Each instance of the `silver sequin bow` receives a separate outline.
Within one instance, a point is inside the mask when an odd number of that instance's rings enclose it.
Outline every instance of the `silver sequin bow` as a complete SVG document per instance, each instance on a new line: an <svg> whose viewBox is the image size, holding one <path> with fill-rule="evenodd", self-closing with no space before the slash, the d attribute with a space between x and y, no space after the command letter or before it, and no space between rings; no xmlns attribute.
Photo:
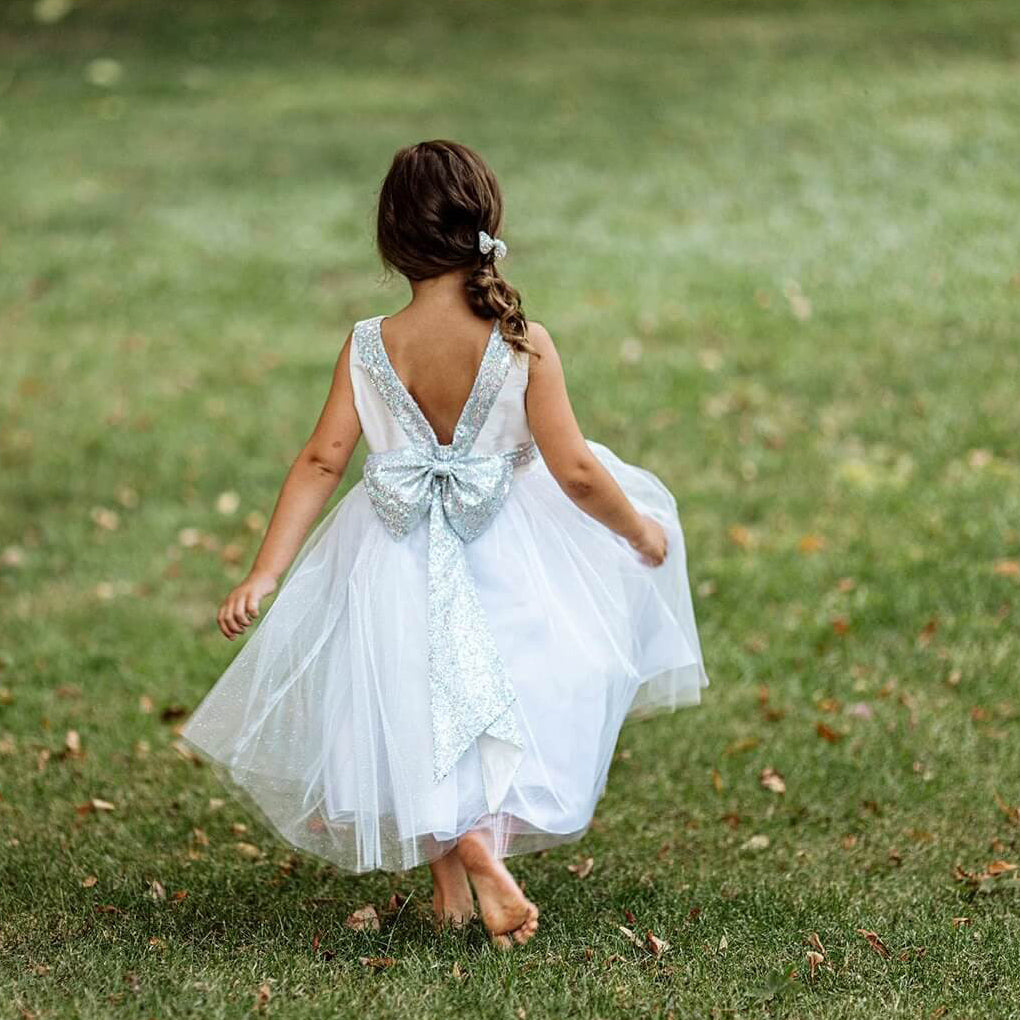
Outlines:
<svg viewBox="0 0 1020 1020"><path fill-rule="evenodd" d="M515 467L538 456L533 440L497 454L473 454L470 449L506 373L508 352L495 327L477 378L450 445L439 444L432 429L394 372L377 332L370 333L360 355L385 401L411 441L409 446L368 454L362 471L366 494L393 538L402 540L427 516L428 526L427 584L428 588L428 665L433 737L433 779L438 784L476 740L487 737L498 743L485 745L482 767L490 810L495 810L505 793L512 773L504 764L518 761L524 745L512 708L516 696L490 630L469 569L463 545L479 536L494 518L510 492Z"/></svg>
<svg viewBox="0 0 1020 1020"><path fill-rule="evenodd" d="M487 254L494 249L494 259L500 259L506 257L508 250L506 245L501 239L491 236L484 231L479 231L479 249L482 254Z"/></svg>

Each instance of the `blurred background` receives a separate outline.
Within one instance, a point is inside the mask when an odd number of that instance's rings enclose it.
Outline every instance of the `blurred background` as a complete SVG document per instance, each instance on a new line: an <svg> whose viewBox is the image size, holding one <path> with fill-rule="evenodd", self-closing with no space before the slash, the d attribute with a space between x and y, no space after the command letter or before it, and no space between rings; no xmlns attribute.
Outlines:
<svg viewBox="0 0 1020 1020"><path fill-rule="evenodd" d="M1020 567L1020 177L1020 11L1014 1L438 0L434 2L9 0L0 9L0 962L12 1016L284 1015L489 1016L743 1015L850 1016L991 1015L1020 990L1013 897L1020 831L1017 674ZM516 865L543 908L543 937L509 959L493 959L479 933L436 940L426 926L424 875L346 878L279 845L176 745L175 729L238 650L215 629L216 604L249 567L288 465L315 423L341 343L356 319L398 310L410 295L400 280L384 280L372 243L375 192L397 147L437 136L474 146L495 168L506 197L506 273L559 344L583 432L659 474L678 498L711 688L700 708L626 729L595 828L582 844ZM345 929L344 917L370 900L385 917L380 932ZM339 492L359 478L361 450ZM646 929L672 946L654 953Z"/></svg>

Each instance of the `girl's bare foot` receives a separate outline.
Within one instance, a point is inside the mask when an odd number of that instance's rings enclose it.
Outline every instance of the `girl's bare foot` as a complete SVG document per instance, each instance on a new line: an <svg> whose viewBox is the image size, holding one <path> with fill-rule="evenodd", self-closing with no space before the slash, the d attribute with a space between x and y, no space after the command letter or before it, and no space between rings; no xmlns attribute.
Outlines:
<svg viewBox="0 0 1020 1020"><path fill-rule="evenodd" d="M475 916L474 900L465 867L456 852L451 851L441 858L430 863L434 889L433 894L433 909L439 924L449 923L455 926L464 925Z"/></svg>
<svg viewBox="0 0 1020 1020"><path fill-rule="evenodd" d="M512 945L511 940L523 945L537 932L539 912L537 906L526 898L508 870L494 854L484 833L476 831L463 835L457 845L457 854L461 860L477 896L482 920L496 945L506 949Z"/></svg>

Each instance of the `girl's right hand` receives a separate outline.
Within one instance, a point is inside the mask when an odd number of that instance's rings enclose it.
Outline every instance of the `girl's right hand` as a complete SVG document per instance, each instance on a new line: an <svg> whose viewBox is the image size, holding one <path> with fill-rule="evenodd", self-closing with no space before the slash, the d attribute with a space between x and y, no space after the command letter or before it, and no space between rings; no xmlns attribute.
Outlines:
<svg viewBox="0 0 1020 1020"><path fill-rule="evenodd" d="M666 558L668 547L666 533L660 524L652 518L646 515L641 515L641 528L637 536L629 540L631 545L640 555L642 562L650 566L659 566Z"/></svg>
<svg viewBox="0 0 1020 1020"><path fill-rule="evenodd" d="M276 580L267 574L252 573L226 596L218 610L217 621L221 632L230 640L241 634L258 614L261 599L276 589Z"/></svg>

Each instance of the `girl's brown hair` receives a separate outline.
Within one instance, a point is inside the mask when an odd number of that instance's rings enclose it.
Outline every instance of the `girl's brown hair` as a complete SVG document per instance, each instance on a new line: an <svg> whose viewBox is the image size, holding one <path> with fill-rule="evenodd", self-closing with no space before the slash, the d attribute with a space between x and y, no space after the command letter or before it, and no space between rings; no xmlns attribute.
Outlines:
<svg viewBox="0 0 1020 1020"><path fill-rule="evenodd" d="M497 236L502 227L503 200L495 175L482 158L470 148L452 141L437 139L403 147L395 155L379 192L377 223L377 246L384 265L417 282L459 268L472 269L465 282L470 307L481 317L498 319L502 336L517 352L536 353L527 338L521 294L498 273L493 250L483 255L479 249L479 231Z"/></svg>

